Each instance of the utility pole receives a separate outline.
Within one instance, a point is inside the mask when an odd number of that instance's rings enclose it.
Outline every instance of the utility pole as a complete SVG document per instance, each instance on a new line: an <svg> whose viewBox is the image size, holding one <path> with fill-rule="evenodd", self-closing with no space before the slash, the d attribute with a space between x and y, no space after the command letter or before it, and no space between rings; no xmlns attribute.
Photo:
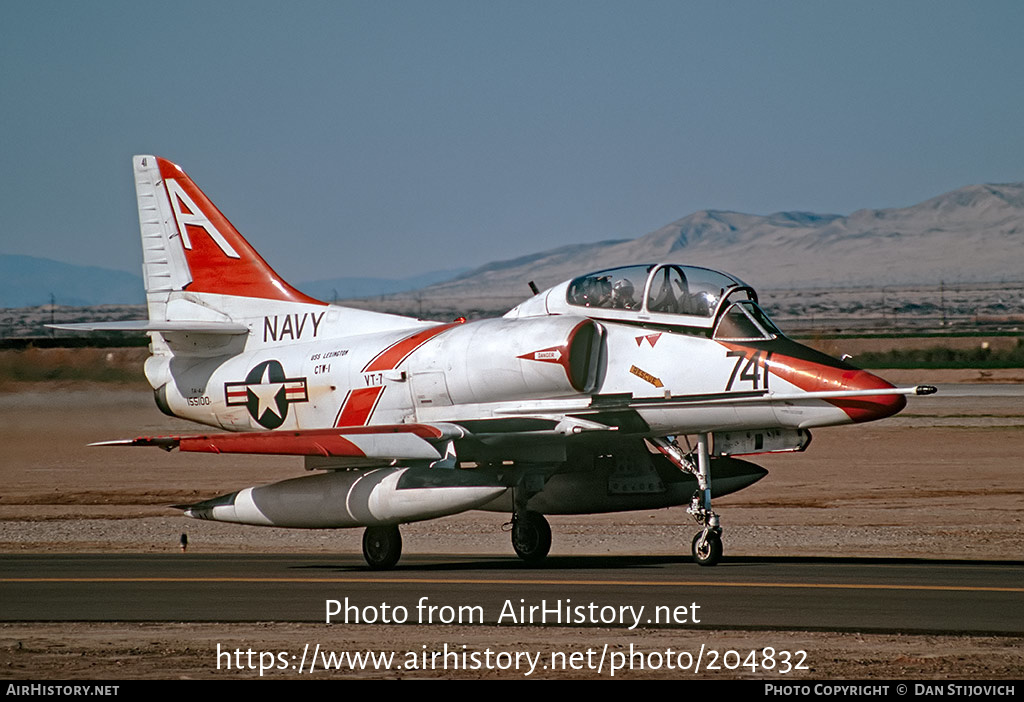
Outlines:
<svg viewBox="0 0 1024 702"><path fill-rule="evenodd" d="M942 318L942 327L947 327L947 322L946 311L944 297L944 280L940 282L940 303Z"/></svg>

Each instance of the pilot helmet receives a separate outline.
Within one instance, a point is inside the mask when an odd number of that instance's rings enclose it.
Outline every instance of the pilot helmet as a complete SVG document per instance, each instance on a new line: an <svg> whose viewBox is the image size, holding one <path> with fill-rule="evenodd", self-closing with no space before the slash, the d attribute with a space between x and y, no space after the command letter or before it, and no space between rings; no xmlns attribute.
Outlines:
<svg viewBox="0 0 1024 702"><path fill-rule="evenodd" d="M620 297L624 299L632 299L635 291L633 284L627 279L621 279L615 283L613 287L613 292L616 297Z"/></svg>
<svg viewBox="0 0 1024 702"><path fill-rule="evenodd" d="M633 284L627 279L620 279L613 285L612 296L613 306L626 308L630 308L635 305L634 292L635 290Z"/></svg>

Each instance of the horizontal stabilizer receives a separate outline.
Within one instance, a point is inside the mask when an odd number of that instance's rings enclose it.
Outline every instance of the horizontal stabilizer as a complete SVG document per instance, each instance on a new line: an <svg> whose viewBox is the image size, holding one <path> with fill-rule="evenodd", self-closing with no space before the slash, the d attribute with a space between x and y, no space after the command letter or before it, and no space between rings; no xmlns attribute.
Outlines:
<svg viewBox="0 0 1024 702"><path fill-rule="evenodd" d="M245 334L249 332L249 326L230 322L210 321L171 321L149 320L134 320L115 322L97 322L45 325L60 330L87 332L111 331L118 332L172 332L235 335Z"/></svg>

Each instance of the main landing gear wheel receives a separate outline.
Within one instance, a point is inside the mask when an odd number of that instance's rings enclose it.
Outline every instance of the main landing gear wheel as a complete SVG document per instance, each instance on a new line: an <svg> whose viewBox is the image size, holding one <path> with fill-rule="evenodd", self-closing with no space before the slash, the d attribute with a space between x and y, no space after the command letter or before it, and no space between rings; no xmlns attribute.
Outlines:
<svg viewBox="0 0 1024 702"><path fill-rule="evenodd" d="M720 561L723 553L723 547L720 533L713 530L704 530L696 534L692 543L692 555L697 564L704 566L714 566Z"/></svg>
<svg viewBox="0 0 1024 702"><path fill-rule="evenodd" d="M400 559L402 547L401 537L398 525L367 527L363 535L362 546L364 558L372 570L384 570L392 568Z"/></svg>
<svg viewBox="0 0 1024 702"><path fill-rule="evenodd" d="M518 556L525 561L532 564L538 563L546 557L550 549L552 538L550 526L544 516L536 512L526 511L513 516L513 524L511 534L512 544Z"/></svg>

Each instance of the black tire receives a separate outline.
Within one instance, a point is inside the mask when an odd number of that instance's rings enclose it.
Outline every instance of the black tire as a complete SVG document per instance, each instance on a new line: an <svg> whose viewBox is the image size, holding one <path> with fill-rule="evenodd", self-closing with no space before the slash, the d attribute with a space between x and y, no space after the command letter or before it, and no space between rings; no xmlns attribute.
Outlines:
<svg viewBox="0 0 1024 702"><path fill-rule="evenodd" d="M692 554L695 561L698 565L705 566L714 566L721 560L723 553L723 547L721 537L719 533L714 531L707 532L707 537L702 539L704 532L698 532L694 538L692 545Z"/></svg>
<svg viewBox="0 0 1024 702"><path fill-rule="evenodd" d="M538 563L546 557L550 549L552 538L550 526L544 516L536 512L527 511L515 515L511 534L513 547L518 556L527 563Z"/></svg>
<svg viewBox="0 0 1024 702"><path fill-rule="evenodd" d="M402 542L399 527L396 525L367 527L363 534L362 547L364 558L371 569L378 570L384 570L392 568L400 559L402 548Z"/></svg>

